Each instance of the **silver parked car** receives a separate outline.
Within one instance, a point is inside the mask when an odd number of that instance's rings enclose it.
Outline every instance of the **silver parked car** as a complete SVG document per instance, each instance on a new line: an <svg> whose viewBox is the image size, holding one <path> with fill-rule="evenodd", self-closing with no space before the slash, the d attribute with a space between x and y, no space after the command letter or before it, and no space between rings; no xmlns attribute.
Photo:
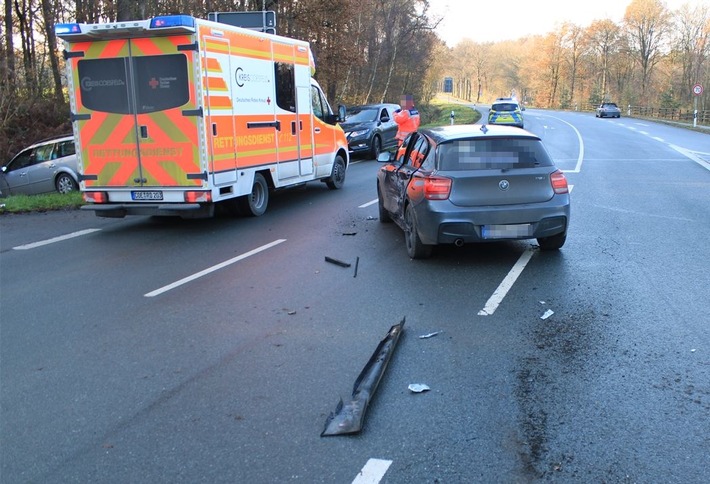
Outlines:
<svg viewBox="0 0 710 484"><path fill-rule="evenodd" d="M378 171L377 184L380 223L395 221L404 231L407 251L411 258L425 258L431 256L433 245L452 244L459 246L469 243L522 239L536 239L542 250L558 250L566 241L570 215L570 197L566 177L555 165L539 137L527 131L507 126L456 125L421 130L412 134L396 154L382 152L378 160L385 163Z"/></svg>
<svg viewBox="0 0 710 484"><path fill-rule="evenodd" d="M78 162L75 150L75 146L72 135L40 141L23 150L0 168L0 195L5 196L21 194L31 195L52 192L67 193L78 189Z"/></svg>

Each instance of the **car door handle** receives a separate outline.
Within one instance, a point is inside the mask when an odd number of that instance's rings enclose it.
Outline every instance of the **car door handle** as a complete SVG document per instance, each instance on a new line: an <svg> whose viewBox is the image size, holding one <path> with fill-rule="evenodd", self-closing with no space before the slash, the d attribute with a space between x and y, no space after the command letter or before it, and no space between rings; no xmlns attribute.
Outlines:
<svg viewBox="0 0 710 484"><path fill-rule="evenodd" d="M315 133L317 134L321 132L321 129L318 127L317 126L314 130Z"/></svg>

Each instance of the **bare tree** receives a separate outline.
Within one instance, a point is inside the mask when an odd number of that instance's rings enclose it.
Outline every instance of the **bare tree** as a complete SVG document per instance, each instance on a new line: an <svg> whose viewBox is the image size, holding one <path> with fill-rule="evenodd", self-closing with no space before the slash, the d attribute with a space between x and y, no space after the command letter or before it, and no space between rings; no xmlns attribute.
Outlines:
<svg viewBox="0 0 710 484"><path fill-rule="evenodd" d="M645 98L651 74L654 67L661 59L662 55L661 47L670 26L670 18L668 10L660 0L633 0L626 10L624 22L630 42L631 51L641 67L641 95Z"/></svg>

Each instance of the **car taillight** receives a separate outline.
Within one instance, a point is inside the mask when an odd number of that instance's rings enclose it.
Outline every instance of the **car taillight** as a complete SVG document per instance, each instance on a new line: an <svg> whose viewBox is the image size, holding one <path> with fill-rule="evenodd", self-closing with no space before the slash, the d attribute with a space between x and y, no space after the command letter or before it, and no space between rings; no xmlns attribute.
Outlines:
<svg viewBox="0 0 710 484"><path fill-rule="evenodd" d="M197 203L201 202L206 203L211 202L211 192L207 191L188 191L184 193L184 198L185 202L192 203Z"/></svg>
<svg viewBox="0 0 710 484"><path fill-rule="evenodd" d="M568 188L568 184L565 176L562 171L558 170L550 175L551 182L553 189L556 194L564 194L569 192Z"/></svg>
<svg viewBox="0 0 710 484"><path fill-rule="evenodd" d="M426 199L433 200L443 200L448 199L451 190L452 180L444 177L435 177L432 176L424 178L424 195Z"/></svg>
<svg viewBox="0 0 710 484"><path fill-rule="evenodd" d="M108 194L105 192L83 192L83 198L85 202L92 203L108 203Z"/></svg>

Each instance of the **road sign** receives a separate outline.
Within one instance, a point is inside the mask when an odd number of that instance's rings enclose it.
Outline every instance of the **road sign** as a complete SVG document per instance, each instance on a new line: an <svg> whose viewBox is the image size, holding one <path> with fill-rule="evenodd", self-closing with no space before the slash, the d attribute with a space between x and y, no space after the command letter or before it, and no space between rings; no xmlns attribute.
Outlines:
<svg viewBox="0 0 710 484"><path fill-rule="evenodd" d="M699 96L703 93L703 87L700 83L696 83L692 88L694 95Z"/></svg>

